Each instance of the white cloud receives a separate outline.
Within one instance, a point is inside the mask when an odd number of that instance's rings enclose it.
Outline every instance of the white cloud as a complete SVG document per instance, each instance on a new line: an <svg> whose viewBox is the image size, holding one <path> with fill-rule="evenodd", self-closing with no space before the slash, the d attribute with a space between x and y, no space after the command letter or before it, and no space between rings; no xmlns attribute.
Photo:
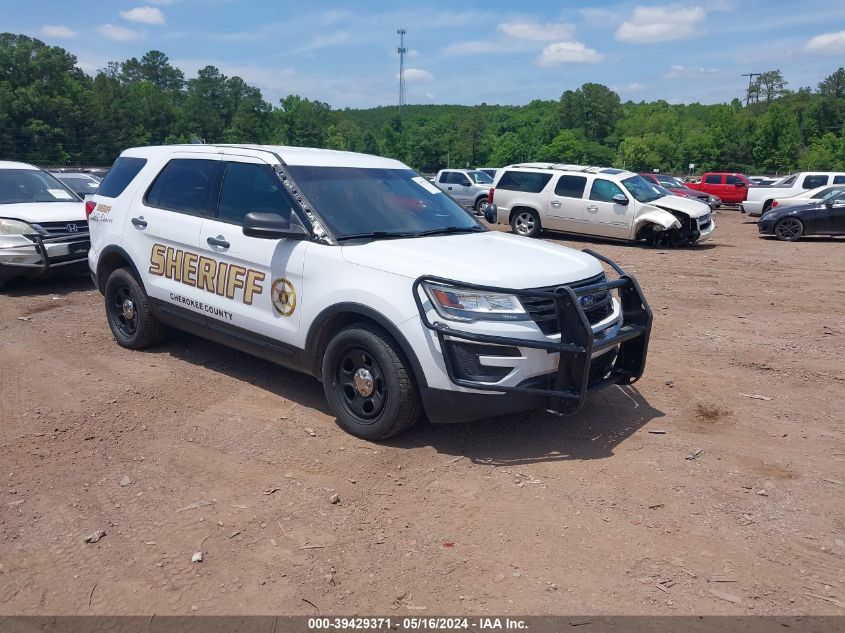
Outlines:
<svg viewBox="0 0 845 633"><path fill-rule="evenodd" d="M96 30L104 37L113 41L122 42L136 41L142 38L142 34L138 32L128 28L111 24L103 24L96 27Z"/></svg>
<svg viewBox="0 0 845 633"><path fill-rule="evenodd" d="M604 24L617 22L619 16L618 12L613 11L606 9L590 7L578 9L578 12L585 21L595 24Z"/></svg>
<svg viewBox="0 0 845 633"><path fill-rule="evenodd" d="M624 92L633 93L641 92L646 90L647 86L639 82L631 82L623 87L622 89Z"/></svg>
<svg viewBox="0 0 845 633"><path fill-rule="evenodd" d="M832 54L845 52L845 31L838 31L840 32L826 33L814 36L808 41L805 47L806 51L813 53Z"/></svg>
<svg viewBox="0 0 845 633"><path fill-rule="evenodd" d="M583 43L576 41L553 43L545 47L537 60L537 65L542 66L550 66L565 63L597 63L602 60L602 56L596 50L586 47Z"/></svg>
<svg viewBox="0 0 845 633"><path fill-rule="evenodd" d="M406 82L431 82L434 78L432 74L424 69L416 68L407 68L405 71L405 76Z"/></svg>
<svg viewBox="0 0 845 633"><path fill-rule="evenodd" d="M663 79L695 78L699 78L717 75L720 71L718 69L706 68L701 66L697 67L688 67L681 65L673 65L669 71L663 75Z"/></svg>
<svg viewBox="0 0 845 633"><path fill-rule="evenodd" d="M77 32L64 25L46 25L42 27L41 32L45 37L66 38L73 38L77 36Z"/></svg>
<svg viewBox="0 0 845 633"><path fill-rule="evenodd" d="M616 32L616 39L632 43L648 43L684 39L694 35L700 23L704 20L706 13L704 9L696 6L688 7L676 5L646 7L642 6L635 7L633 15L619 26Z"/></svg>
<svg viewBox="0 0 845 633"><path fill-rule="evenodd" d="M499 24L497 30L504 35L514 39L542 42L568 39L573 36L574 30L572 25L564 23L550 23L544 24L534 21L517 20Z"/></svg>
<svg viewBox="0 0 845 633"><path fill-rule="evenodd" d="M160 25L165 23L165 19L161 10L155 7L146 6L142 7L136 7L127 11L120 11L121 17L128 21L154 25Z"/></svg>

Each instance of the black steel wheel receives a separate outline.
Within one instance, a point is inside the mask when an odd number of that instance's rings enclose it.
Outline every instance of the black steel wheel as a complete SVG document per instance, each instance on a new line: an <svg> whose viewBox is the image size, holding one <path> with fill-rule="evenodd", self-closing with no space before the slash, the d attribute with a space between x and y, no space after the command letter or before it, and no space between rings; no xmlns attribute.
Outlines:
<svg viewBox="0 0 845 633"><path fill-rule="evenodd" d="M411 368L399 346L386 331L372 323L358 323L346 327L335 334L328 344L323 356L322 373L325 394L340 426L351 434L364 439L375 440L388 438L414 425L420 417L421 403Z"/></svg>
<svg viewBox="0 0 845 633"><path fill-rule="evenodd" d="M803 223L799 219L792 217L786 217L778 221L774 228L775 235L779 240L791 242L797 240L803 235L804 229Z"/></svg>
<svg viewBox="0 0 845 633"><path fill-rule="evenodd" d="M142 349L159 343L167 333L166 327L160 323L154 314L148 298L142 286L131 272L126 267L112 271L107 280L104 294L106 314L111 331L118 344L129 349Z"/></svg>

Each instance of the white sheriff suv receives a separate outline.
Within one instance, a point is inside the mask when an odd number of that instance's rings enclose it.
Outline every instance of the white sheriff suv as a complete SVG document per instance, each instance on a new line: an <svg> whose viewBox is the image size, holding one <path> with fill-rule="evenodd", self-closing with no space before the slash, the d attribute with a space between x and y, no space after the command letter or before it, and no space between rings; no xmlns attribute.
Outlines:
<svg viewBox="0 0 845 633"><path fill-rule="evenodd" d="M590 393L611 384L632 384L643 374L651 325L651 312L635 279L604 257L489 230L426 179L396 160L346 152L277 146L179 145L128 149L121 154L86 208L91 230L90 270L104 298L106 316L117 344L134 350L159 342L169 325L318 377L341 426L353 435L372 440L389 437L413 425L424 412L432 422L454 422L539 408L574 413ZM607 278L604 264L616 272Z"/></svg>
<svg viewBox="0 0 845 633"><path fill-rule="evenodd" d="M485 217L489 223L509 224L516 234L532 237L538 237L543 229L633 241L642 240L658 245L682 245L704 241L712 235L715 225L709 206L697 200L680 197L634 173L620 169L546 163L525 163L502 168L498 173L484 209Z"/></svg>

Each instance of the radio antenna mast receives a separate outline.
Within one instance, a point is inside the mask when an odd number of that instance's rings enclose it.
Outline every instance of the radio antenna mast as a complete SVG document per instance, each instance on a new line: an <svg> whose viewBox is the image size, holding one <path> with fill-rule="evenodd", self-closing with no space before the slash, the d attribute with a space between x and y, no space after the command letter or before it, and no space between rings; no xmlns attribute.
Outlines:
<svg viewBox="0 0 845 633"><path fill-rule="evenodd" d="M404 59L407 49L404 45L404 37L407 31L403 28L401 28L396 31L399 36L399 46L397 50L400 59L399 72L399 112L401 117L403 107L405 104L406 97L405 82L405 76Z"/></svg>

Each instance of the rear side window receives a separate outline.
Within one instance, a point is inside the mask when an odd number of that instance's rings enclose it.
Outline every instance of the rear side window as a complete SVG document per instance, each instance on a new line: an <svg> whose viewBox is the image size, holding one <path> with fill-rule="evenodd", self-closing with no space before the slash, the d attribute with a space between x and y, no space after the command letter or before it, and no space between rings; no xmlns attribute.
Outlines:
<svg viewBox="0 0 845 633"><path fill-rule="evenodd" d="M604 179L596 178L593 183L590 194L590 200L606 202L613 202L613 196L620 194L624 196L624 194L620 187L613 182Z"/></svg>
<svg viewBox="0 0 845 633"><path fill-rule="evenodd" d="M555 195L563 197L576 198L582 198L586 186L587 178L582 176L578 176L562 175L555 186Z"/></svg>
<svg viewBox="0 0 845 633"><path fill-rule="evenodd" d="M717 174L706 175L705 182L707 184L722 184L722 176Z"/></svg>
<svg viewBox="0 0 845 633"><path fill-rule="evenodd" d="M229 162L222 183L217 217L219 221L241 224L244 216L249 212L276 213L289 220L293 203L270 166L246 163Z"/></svg>
<svg viewBox="0 0 845 633"><path fill-rule="evenodd" d="M828 176L824 175L812 174L814 175L807 175L804 179L801 186L805 189L811 189L822 186L827 184Z"/></svg>
<svg viewBox="0 0 845 633"><path fill-rule="evenodd" d="M528 172L506 171L500 179L496 189L511 190L532 193L538 193L542 191L551 179L553 174Z"/></svg>
<svg viewBox="0 0 845 633"><path fill-rule="evenodd" d="M208 217L213 215L212 201L216 186L218 168L222 165L219 161L200 159L173 159L164 168L153 183L148 192L145 201L148 206L194 215Z"/></svg>
<svg viewBox="0 0 845 633"><path fill-rule="evenodd" d="M119 157L114 163L97 189L97 195L112 198L119 197L146 164L147 160L142 158L124 157Z"/></svg>
<svg viewBox="0 0 845 633"><path fill-rule="evenodd" d="M442 173L441 173L439 178L439 182L444 183L448 183L451 172L444 172Z"/></svg>
<svg viewBox="0 0 845 633"><path fill-rule="evenodd" d="M834 176L832 185L833 184L845 184L845 175L836 175L838 176Z"/></svg>

